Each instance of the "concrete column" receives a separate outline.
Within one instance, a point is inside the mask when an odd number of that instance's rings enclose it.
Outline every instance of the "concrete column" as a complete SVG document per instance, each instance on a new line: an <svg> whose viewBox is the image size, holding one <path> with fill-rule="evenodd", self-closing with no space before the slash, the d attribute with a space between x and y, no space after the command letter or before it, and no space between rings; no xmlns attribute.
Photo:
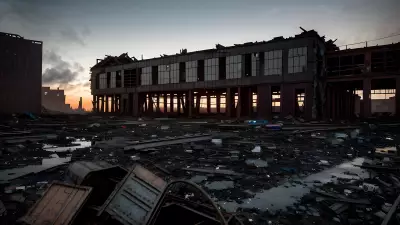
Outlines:
<svg viewBox="0 0 400 225"><path fill-rule="evenodd" d="M248 111L247 115L250 117L252 116L253 110L253 93L251 88L248 88L248 96L247 100L248 104L248 108L247 112Z"/></svg>
<svg viewBox="0 0 400 225"><path fill-rule="evenodd" d="M160 94L157 94L156 101L156 110L157 112L160 111Z"/></svg>
<svg viewBox="0 0 400 225"><path fill-rule="evenodd" d="M234 104L234 96L233 99L233 103L232 100L232 92L231 88L227 88L226 91L226 115L227 117L231 117L232 115L232 104Z"/></svg>
<svg viewBox="0 0 400 225"><path fill-rule="evenodd" d="M164 111L163 112L164 114L167 113L167 106L168 108L167 103L167 97L168 97L166 93L164 95L163 101L164 99Z"/></svg>
<svg viewBox="0 0 400 225"><path fill-rule="evenodd" d="M312 118L312 113L314 101L313 95L314 97L314 89L312 85L313 84L307 84L306 88L305 89L305 97L304 101L305 105L304 111L305 113L305 118L311 120L309 119L314 119L316 118ZM295 101L297 101L297 96L295 96ZM294 92L293 96L295 94Z"/></svg>
<svg viewBox="0 0 400 225"><path fill-rule="evenodd" d="M396 87L395 102L396 116L399 117L400 117L400 77L397 77L396 80Z"/></svg>
<svg viewBox="0 0 400 225"><path fill-rule="evenodd" d="M170 94L170 112L173 113L174 111L174 106L173 108L174 104L174 94Z"/></svg>
<svg viewBox="0 0 400 225"><path fill-rule="evenodd" d="M111 112L114 113L115 111L115 95L112 95L111 98Z"/></svg>
<svg viewBox="0 0 400 225"><path fill-rule="evenodd" d="M151 113L153 113L153 107L154 109L153 104L154 106L153 99L153 94L150 93L149 96L148 111Z"/></svg>
<svg viewBox="0 0 400 225"><path fill-rule="evenodd" d="M188 117L190 118L192 117L193 103L193 92L191 91L189 91L187 95L188 96L187 99L186 106L187 104L188 112Z"/></svg>
<svg viewBox="0 0 400 225"><path fill-rule="evenodd" d="M135 93L134 91L133 96L132 104L133 108L132 106L133 113L132 113L134 117L137 117L139 114L139 95L136 91Z"/></svg>
<svg viewBox="0 0 400 225"><path fill-rule="evenodd" d="M177 114L180 115L181 113L181 95L179 92L177 95Z"/></svg>
<svg viewBox="0 0 400 225"><path fill-rule="evenodd" d="M371 115L371 97L370 99L371 93L371 79L369 78L365 78L363 81L363 108L363 117L366 118L370 117Z"/></svg>
<svg viewBox="0 0 400 225"><path fill-rule="evenodd" d="M99 112L100 110L100 100L99 96L96 95L95 97L96 101L96 108L95 112Z"/></svg>
<svg viewBox="0 0 400 225"><path fill-rule="evenodd" d="M324 113L324 119L330 119L331 117L331 107L332 109L331 103L332 105L331 98L331 88L327 86L326 95L326 104L324 108L325 112Z"/></svg>
<svg viewBox="0 0 400 225"><path fill-rule="evenodd" d="M210 114L211 112L211 95L208 91L208 93L206 93L207 105L207 113Z"/></svg>
<svg viewBox="0 0 400 225"><path fill-rule="evenodd" d="M216 95L216 106L217 114L221 113L220 112L221 97L221 94L218 92Z"/></svg>
<svg viewBox="0 0 400 225"><path fill-rule="evenodd" d="M242 95L242 87L238 87L238 98L237 103L236 114L236 118L240 118L242 115L242 106L243 102Z"/></svg>
<svg viewBox="0 0 400 225"><path fill-rule="evenodd" d="M263 119L270 118L272 110L272 99L271 86L267 85L258 85L257 88L257 117L261 119Z"/></svg>
<svg viewBox="0 0 400 225"><path fill-rule="evenodd" d="M106 110L104 111L108 113L109 111L109 96L105 96L105 104Z"/></svg>
<svg viewBox="0 0 400 225"><path fill-rule="evenodd" d="M289 84L283 84L285 85L281 85L281 116L285 117L286 116L290 115L294 116L295 108L295 90L293 86Z"/></svg>
<svg viewBox="0 0 400 225"><path fill-rule="evenodd" d="M101 96L101 112L104 112L104 96Z"/></svg>

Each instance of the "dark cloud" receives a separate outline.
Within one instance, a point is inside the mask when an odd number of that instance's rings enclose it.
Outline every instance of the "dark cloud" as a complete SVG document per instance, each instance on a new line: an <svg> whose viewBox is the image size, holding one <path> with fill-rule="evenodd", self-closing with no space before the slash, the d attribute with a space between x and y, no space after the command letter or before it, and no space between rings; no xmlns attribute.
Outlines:
<svg viewBox="0 0 400 225"><path fill-rule="evenodd" d="M42 75L42 83L46 85L56 84L61 85L65 85L73 81L78 77L79 73L83 72L84 68L79 63L75 62L72 64L66 61L64 61L60 55L53 51L45 51L43 58L44 64L49 66Z"/></svg>
<svg viewBox="0 0 400 225"><path fill-rule="evenodd" d="M0 0L0 27L3 32L16 33L31 39L45 39L53 37L61 38L62 41L81 45L85 45L85 39L90 33L90 29L83 24L70 24L66 23L65 15L64 14L69 5L65 5L66 1L60 1L38 0L34 1L18 0Z"/></svg>

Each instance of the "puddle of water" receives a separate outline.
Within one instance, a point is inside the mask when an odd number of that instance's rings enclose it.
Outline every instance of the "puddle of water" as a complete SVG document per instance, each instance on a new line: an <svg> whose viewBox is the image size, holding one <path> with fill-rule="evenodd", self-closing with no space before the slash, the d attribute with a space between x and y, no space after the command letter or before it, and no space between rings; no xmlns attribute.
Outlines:
<svg viewBox="0 0 400 225"><path fill-rule="evenodd" d="M205 180L207 180L207 176L196 175L194 176L190 179L188 180L195 183L200 183Z"/></svg>
<svg viewBox="0 0 400 225"><path fill-rule="evenodd" d="M211 190L222 190L230 188L234 188L234 182L232 181L215 181L213 182L204 184L206 185L204 186Z"/></svg>
<svg viewBox="0 0 400 225"><path fill-rule="evenodd" d="M73 151L82 148L91 147L92 144L91 141L77 139L74 141L70 143L74 145L72 146L61 147L52 145L45 144L43 145L43 149L47 151L58 152Z"/></svg>
<svg viewBox="0 0 400 225"><path fill-rule="evenodd" d="M268 162L260 159L247 159L245 162L246 164L250 166L261 167L268 167Z"/></svg>
<svg viewBox="0 0 400 225"><path fill-rule="evenodd" d="M314 181L322 182L319 185L333 181L333 182L337 181L337 178L355 178L359 179L368 177L368 173L362 169L353 165L361 165L364 160L363 158L358 158L350 162L343 163L337 166L309 176L303 179L296 179L293 181L299 181L303 184L299 184L292 182L287 182L277 187L276 187L256 193L254 197L247 199L241 204L237 204L238 207L243 208L256 208L263 211L269 210L270 211L285 210L287 206L290 206L297 202L301 197L310 192L314 185ZM219 202L220 206L228 210L236 209L237 208L232 206L233 203L226 204L226 202ZM344 174L344 172L348 172L353 175Z"/></svg>
<svg viewBox="0 0 400 225"><path fill-rule="evenodd" d="M40 165L30 165L23 167L4 170L0 170L0 182L3 181L12 180L24 175L31 173L37 173L44 170L63 164L69 162L71 159L71 157L68 157L64 158L46 158L42 159L42 164Z"/></svg>

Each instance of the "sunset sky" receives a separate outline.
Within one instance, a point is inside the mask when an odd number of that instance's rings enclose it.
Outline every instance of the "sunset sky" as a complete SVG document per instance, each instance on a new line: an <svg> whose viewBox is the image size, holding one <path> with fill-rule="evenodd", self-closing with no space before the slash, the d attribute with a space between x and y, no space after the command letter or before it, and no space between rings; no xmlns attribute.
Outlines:
<svg viewBox="0 0 400 225"><path fill-rule="evenodd" d="M76 108L81 95L84 100L84 108L91 109L91 98L89 82L90 67L94 65L96 58L102 58L106 55L117 55L128 52L130 56L149 58L156 57L162 54L176 54L183 48L193 51L215 47L215 44L229 45L246 42L268 40L277 36L289 37L301 32L299 26L308 29L314 29L328 38L338 39L336 43L340 45L368 40L400 33L400 0L337 0L333 1L313 0L282 0L278 1L256 0L144 0L83 0L0 0L0 31L18 34L28 39L40 40L44 42L43 53L43 86L59 87L66 90L67 102ZM385 43L400 41L398 37L395 39L385 39ZM373 45L384 43L381 41L369 43Z"/></svg>

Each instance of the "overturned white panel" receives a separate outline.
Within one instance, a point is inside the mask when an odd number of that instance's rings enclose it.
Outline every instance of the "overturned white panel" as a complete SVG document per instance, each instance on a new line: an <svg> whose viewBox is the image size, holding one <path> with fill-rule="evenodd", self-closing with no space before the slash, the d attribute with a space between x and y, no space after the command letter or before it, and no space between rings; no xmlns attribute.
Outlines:
<svg viewBox="0 0 400 225"><path fill-rule="evenodd" d="M197 82L198 79L197 74L198 62L196 61L188 61L190 62L186 62L185 69L186 67L186 82Z"/></svg>

